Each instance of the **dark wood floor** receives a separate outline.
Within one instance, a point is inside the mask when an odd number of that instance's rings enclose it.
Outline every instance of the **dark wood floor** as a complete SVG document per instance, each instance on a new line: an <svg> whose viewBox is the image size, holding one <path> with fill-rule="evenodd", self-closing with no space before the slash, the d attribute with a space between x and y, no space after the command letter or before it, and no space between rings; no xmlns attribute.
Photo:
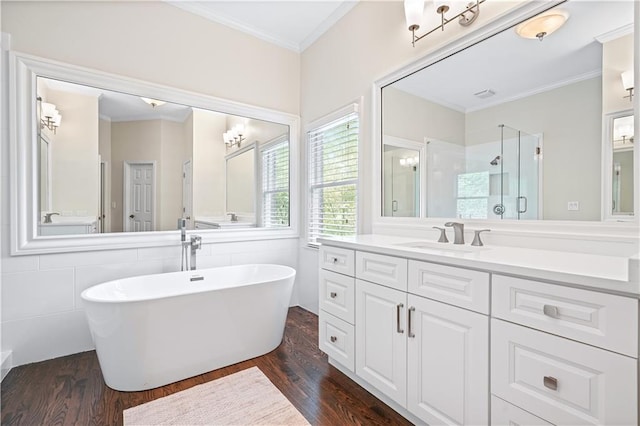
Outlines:
<svg viewBox="0 0 640 426"><path fill-rule="evenodd" d="M266 355L159 388L138 392L118 392L107 387L104 383L95 352L92 351L13 368L1 384L1 425L122 425L123 410L254 366L258 366L312 425L362 425L385 424L401 425L410 423L327 363L327 356L320 352L317 346L317 316L300 308L290 308L283 342L277 349Z"/></svg>

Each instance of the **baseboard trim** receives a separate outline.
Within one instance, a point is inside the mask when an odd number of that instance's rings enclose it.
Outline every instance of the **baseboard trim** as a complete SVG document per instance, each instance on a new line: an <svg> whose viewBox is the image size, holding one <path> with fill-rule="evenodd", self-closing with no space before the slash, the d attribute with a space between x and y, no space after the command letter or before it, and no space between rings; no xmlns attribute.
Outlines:
<svg viewBox="0 0 640 426"><path fill-rule="evenodd" d="M0 383L5 378L13 366L12 363L12 351L5 351L0 354L0 368L1 372Z"/></svg>

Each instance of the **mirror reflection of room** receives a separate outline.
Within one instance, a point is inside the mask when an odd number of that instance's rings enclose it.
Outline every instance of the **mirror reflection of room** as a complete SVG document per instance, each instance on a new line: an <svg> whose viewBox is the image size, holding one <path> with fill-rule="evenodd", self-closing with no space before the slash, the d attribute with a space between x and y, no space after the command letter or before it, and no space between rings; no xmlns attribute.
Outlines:
<svg viewBox="0 0 640 426"><path fill-rule="evenodd" d="M630 108L633 88L633 2L590 2L568 1L540 15L557 15L564 24L542 37L527 34L524 25L518 25L390 84L382 89L382 120L383 216L414 216L471 219L552 220L606 220L607 214L633 216L633 145L627 137L625 149L614 147L611 155L605 154L611 143L610 136L602 136L607 116ZM416 183L410 180L401 185L385 141L390 137L410 141L426 150L424 169ZM411 201L425 206L422 215L399 212L392 194L416 193L420 199ZM415 191L416 184L424 186L424 192ZM601 194L601 187L606 187L612 194ZM612 177L603 176L603 170L611 170Z"/></svg>
<svg viewBox="0 0 640 426"><path fill-rule="evenodd" d="M72 234L176 230L176 218L186 218L189 229L229 229L282 226L289 225L288 182L289 163L288 126L69 83L38 77L37 83L40 130L38 156L40 164L39 191L40 214L38 232L40 236ZM227 173L228 157L239 151L251 153L252 160L243 162L232 177ZM258 179L259 170L273 173L275 165L279 171L278 188L268 187L274 179ZM278 199L277 218L269 211L258 211L255 207L272 205L274 193L287 193ZM251 200L250 204L233 205L238 197ZM267 161L272 167L259 168L263 161Z"/></svg>

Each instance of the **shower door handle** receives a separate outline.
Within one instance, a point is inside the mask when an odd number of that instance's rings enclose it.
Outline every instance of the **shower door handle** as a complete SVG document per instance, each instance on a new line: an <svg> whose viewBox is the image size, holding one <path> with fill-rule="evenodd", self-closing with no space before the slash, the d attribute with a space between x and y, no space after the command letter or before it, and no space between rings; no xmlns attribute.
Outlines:
<svg viewBox="0 0 640 426"><path fill-rule="evenodd" d="M397 200L393 200L392 203L392 211L394 212L398 211L398 202Z"/></svg>
<svg viewBox="0 0 640 426"><path fill-rule="evenodd" d="M518 199L518 213L524 213L527 211L528 207L528 201L527 197L523 196L519 196ZM522 204L521 201L524 200L524 209L521 209Z"/></svg>

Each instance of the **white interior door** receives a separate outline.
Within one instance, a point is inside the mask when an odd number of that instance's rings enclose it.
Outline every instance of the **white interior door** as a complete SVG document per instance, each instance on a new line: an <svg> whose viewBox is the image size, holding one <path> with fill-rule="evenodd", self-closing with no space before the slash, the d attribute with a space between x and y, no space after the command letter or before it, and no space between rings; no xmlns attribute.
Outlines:
<svg viewBox="0 0 640 426"><path fill-rule="evenodd" d="M192 168L192 164L191 160L188 160L183 163L183 196L182 194L183 202L183 218L187 220L187 227L193 230L193 201Z"/></svg>
<svg viewBox="0 0 640 426"><path fill-rule="evenodd" d="M125 230L128 232L134 232L151 231L155 230L154 210L155 190L155 168L153 163L128 163L125 167L126 202L125 211Z"/></svg>

